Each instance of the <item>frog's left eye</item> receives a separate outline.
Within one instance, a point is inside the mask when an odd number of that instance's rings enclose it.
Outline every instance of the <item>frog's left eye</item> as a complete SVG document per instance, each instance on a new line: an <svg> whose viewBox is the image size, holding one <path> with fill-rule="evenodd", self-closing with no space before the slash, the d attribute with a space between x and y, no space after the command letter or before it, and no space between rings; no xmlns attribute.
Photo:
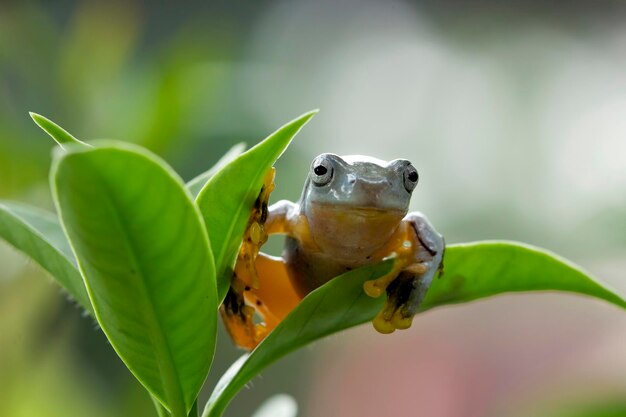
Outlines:
<svg viewBox="0 0 626 417"><path fill-rule="evenodd" d="M333 172L333 167L331 162L328 158L318 157L313 163L311 169L311 179L314 184L318 186L322 186L328 184L332 178Z"/></svg>
<svg viewBox="0 0 626 417"><path fill-rule="evenodd" d="M419 177L418 173L416 169L413 165L408 165L404 171L404 187L408 192L412 192L416 186L418 182Z"/></svg>

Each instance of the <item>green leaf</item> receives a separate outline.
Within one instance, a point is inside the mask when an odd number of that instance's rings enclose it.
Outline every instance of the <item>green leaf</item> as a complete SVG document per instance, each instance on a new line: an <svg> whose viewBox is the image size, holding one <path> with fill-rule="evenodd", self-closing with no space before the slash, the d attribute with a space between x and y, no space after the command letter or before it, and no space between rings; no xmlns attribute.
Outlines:
<svg viewBox="0 0 626 417"><path fill-rule="evenodd" d="M188 416L189 417L198 417L198 411L197 398L193 405L191 410L189 411Z"/></svg>
<svg viewBox="0 0 626 417"><path fill-rule="evenodd" d="M93 310L81 275L77 267L74 255L55 213L48 212L44 210L16 202L0 201L0 237L31 258L51 274L60 286L90 315L94 317ZM210 169L188 182L186 186L195 197L204 185L213 175L239 155L245 148L243 142L235 145ZM34 121L60 144L82 143L58 125L46 118L35 113L29 113Z"/></svg>
<svg viewBox="0 0 626 417"><path fill-rule="evenodd" d="M231 162L245 150L245 143L238 143L231 148L217 161L215 165L208 170L192 179L186 183L186 187L191 193L194 198L197 196L209 179L225 166Z"/></svg>
<svg viewBox="0 0 626 417"><path fill-rule="evenodd" d="M217 306L214 268L208 238L198 210L180 179L166 164L144 149L119 142L101 142L97 148L69 147L67 153L57 151L51 173L53 194L61 220L78 261L98 321L115 350L138 380L167 408L173 417L187 417L208 372L215 348Z"/></svg>
<svg viewBox="0 0 626 417"><path fill-rule="evenodd" d="M165 409L158 399L154 398L156 397L151 396L151 398L155 407L157 414L158 417L170 417L170 415L167 409Z"/></svg>
<svg viewBox="0 0 626 417"><path fill-rule="evenodd" d="M61 127L45 117L35 113L31 112L29 114L35 123L51 137L56 141L61 148L65 148L64 145L79 145L87 147L91 147L91 146L77 139Z"/></svg>
<svg viewBox="0 0 626 417"><path fill-rule="evenodd" d="M55 214L41 209L14 202L0 201L0 237L27 255L49 272L62 288L83 308L94 318L93 309L79 271L71 248ZM195 197L207 181L220 169L239 155L245 148L243 142L235 145L210 169L188 182L186 186ZM76 139L61 127L43 116L30 112L32 120L61 145L66 144L81 144L90 146Z"/></svg>
<svg viewBox="0 0 626 417"><path fill-rule="evenodd" d="M392 262L388 260L379 264L350 271L336 278L309 294L257 347L254 351L242 357L232 365L219 381L208 402L203 413L203 417L219 417L235 394L263 369L283 356L313 341L335 332L358 325L371 319L374 313L383 308L384 298L375 299L367 296L362 290L362 286L365 281L378 278L391 270Z"/></svg>
<svg viewBox="0 0 626 417"><path fill-rule="evenodd" d="M55 213L48 212L38 208L15 202L0 201L0 237L19 250L30 257L52 275L57 282L75 301L94 318L94 313L81 275L77 267L74 255ZM245 148L243 142L235 145L211 168L187 183L186 187L195 196L209 179L224 166L240 155ZM32 113L33 118L40 118L47 120L41 116Z"/></svg>
<svg viewBox="0 0 626 417"><path fill-rule="evenodd" d="M210 234L211 244L214 255L217 277L218 301L222 301L230 285L231 271L251 211L262 186L266 174L299 131L318 111L311 111L286 124L260 143L238 157L222 169L210 179L199 194L196 200Z"/></svg>
<svg viewBox="0 0 626 417"><path fill-rule="evenodd" d="M30 257L53 276L56 280L69 294L75 300L88 312L93 316L93 310L87 294L83 280L77 268L73 254L61 227L58 222L55 215L39 209L16 203L8 202L0 202L0 236L10 244Z"/></svg>
<svg viewBox="0 0 626 417"><path fill-rule="evenodd" d="M445 256L445 275L434 281L422 305L422 311L445 305L470 301L504 293L526 291L562 291L580 294L605 300L626 309L626 302L622 297L594 279L573 264L545 250L513 242L479 242L477 243L448 246ZM366 296L362 290L362 284L376 275L382 275L389 265L381 264L375 267L352 271L333 280L308 295L284 321L279 324L254 351L236 361L218 383L203 413L203 417L213 417L220 416L228 403L245 384L261 370L282 356L323 336L372 320L383 305L384 297L373 299ZM379 337L394 337L383 335Z"/></svg>
<svg viewBox="0 0 626 417"><path fill-rule="evenodd" d="M622 308L626 308L626 301L606 285L597 281L579 267L565 259L547 250L516 242L493 241L454 245L447 247L444 260L445 275L434 281L422 304L421 311L444 305L466 302L503 293L537 291L560 291L580 294L605 300Z"/></svg>

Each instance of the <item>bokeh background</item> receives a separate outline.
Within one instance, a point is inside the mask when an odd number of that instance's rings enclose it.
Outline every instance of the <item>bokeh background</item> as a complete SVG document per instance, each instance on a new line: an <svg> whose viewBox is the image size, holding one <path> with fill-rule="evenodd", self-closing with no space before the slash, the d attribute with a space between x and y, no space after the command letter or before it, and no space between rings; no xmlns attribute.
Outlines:
<svg viewBox="0 0 626 417"><path fill-rule="evenodd" d="M573 260L626 294L626 4L620 1L569 2L424 0L420 1L228 1L157 4L145 2L68 2L1 2L0 7L0 197L52 208L47 180L52 142L29 120L28 110L46 115L82 139L113 138L139 143L163 157L187 180L210 166L233 144L242 141L252 145L285 122L312 108L322 109L279 161L275 198L297 199L311 159L319 153L366 154L385 159L408 158L419 168L420 182L411 207L425 212L450 243L486 239L515 239L546 247ZM282 391L297 397L301 416L554 417L626 417L626 317L622 311L598 301L566 295L538 294L508 296L429 312L416 319L411 330L382 337L366 326L337 335L296 353L268 369L233 401L227 416L250 416L265 398ZM0 241L0 415L9 417L54 416L154 416L149 398L117 358L98 328L66 300L48 276L22 255ZM221 333L214 367L202 396L205 400L218 377L240 354Z"/></svg>

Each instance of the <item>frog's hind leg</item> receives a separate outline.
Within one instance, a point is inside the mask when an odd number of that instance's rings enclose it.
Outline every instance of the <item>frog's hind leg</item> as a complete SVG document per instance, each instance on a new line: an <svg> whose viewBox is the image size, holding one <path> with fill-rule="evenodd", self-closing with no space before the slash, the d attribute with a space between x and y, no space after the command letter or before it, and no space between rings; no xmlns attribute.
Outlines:
<svg viewBox="0 0 626 417"><path fill-rule="evenodd" d="M256 267L259 278L259 284L258 288L251 287L246 287L245 296L246 299L264 319L269 332L294 309L301 299L292 286L287 267L281 258L275 257L260 253L256 259Z"/></svg>
<svg viewBox="0 0 626 417"><path fill-rule="evenodd" d="M243 294L231 287L228 292L220 308L220 314L225 327L235 344L242 348L250 350L254 348L258 343L257 329L254 323L254 308L247 305L244 300Z"/></svg>
<svg viewBox="0 0 626 417"><path fill-rule="evenodd" d="M259 253L256 258L255 265L258 278L258 284L252 276L244 271L237 273L232 286L220 310L225 325L234 342L241 347L247 349L254 349L265 337L272 330L279 324L300 301L300 297L292 287L287 268L282 259ZM262 318L262 322L255 323L255 312Z"/></svg>

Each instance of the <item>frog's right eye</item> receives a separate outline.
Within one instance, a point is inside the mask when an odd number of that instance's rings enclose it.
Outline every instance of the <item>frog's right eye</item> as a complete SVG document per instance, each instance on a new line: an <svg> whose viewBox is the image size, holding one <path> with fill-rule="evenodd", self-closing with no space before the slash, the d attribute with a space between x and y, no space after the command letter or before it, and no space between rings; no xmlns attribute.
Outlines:
<svg viewBox="0 0 626 417"><path fill-rule="evenodd" d="M332 178L333 172L333 167L331 162L329 159L322 157L317 157L313 162L311 168L311 179L314 184L318 186L322 186L328 184Z"/></svg>

